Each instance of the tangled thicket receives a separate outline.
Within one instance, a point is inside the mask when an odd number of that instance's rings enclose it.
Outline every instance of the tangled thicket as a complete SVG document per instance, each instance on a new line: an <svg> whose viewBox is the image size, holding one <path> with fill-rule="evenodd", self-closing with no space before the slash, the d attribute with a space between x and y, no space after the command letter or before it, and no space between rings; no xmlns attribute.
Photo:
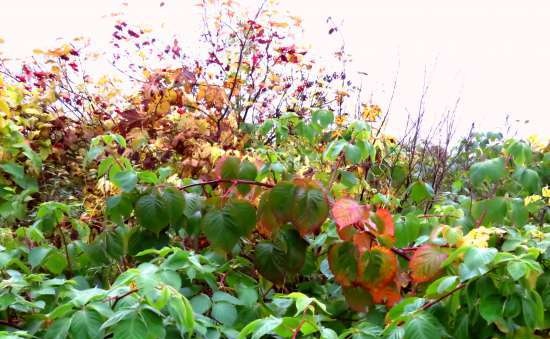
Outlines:
<svg viewBox="0 0 550 339"><path fill-rule="evenodd" d="M112 72L100 77L86 73L86 66L98 57L82 40L39 52L29 61L2 60L0 73L0 336L7 338L272 338L533 338L549 336L550 321L550 240L549 210L550 148L533 140L506 139L499 133L475 133L455 145L420 142L419 137L397 140L382 133L387 114L372 103L356 104L361 90L346 75L347 56L343 49L335 53L339 71L330 71L314 62L293 36L301 20L279 13L265 3L254 13L240 13L232 1L205 1L205 29L199 54L187 54L174 39L167 44L148 31L119 20L112 30Z"/></svg>

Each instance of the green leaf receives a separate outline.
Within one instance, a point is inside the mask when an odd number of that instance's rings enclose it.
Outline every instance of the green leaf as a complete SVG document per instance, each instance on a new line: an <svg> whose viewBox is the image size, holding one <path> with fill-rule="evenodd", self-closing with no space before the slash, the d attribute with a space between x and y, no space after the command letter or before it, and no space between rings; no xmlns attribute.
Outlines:
<svg viewBox="0 0 550 339"><path fill-rule="evenodd" d="M274 242L265 241L257 244L255 251L255 263L258 270L265 278L275 283L283 283L286 277L293 275L299 272L304 265L305 261L307 246L307 242L301 238L297 231L290 229L283 229L277 235Z"/></svg>
<svg viewBox="0 0 550 339"><path fill-rule="evenodd" d="M235 157L226 157L228 158L223 158L219 161L222 161L219 174L222 179L237 179L239 174L240 160L239 158Z"/></svg>
<svg viewBox="0 0 550 339"><path fill-rule="evenodd" d="M316 232L328 217L329 211L329 203L326 195L322 190L307 183L297 186L294 197L291 215L291 220L294 226L297 228L301 235L304 235Z"/></svg>
<svg viewBox="0 0 550 339"><path fill-rule="evenodd" d="M182 192L174 187L165 187L162 192L162 196L161 196L164 201L167 214L169 219L169 223L173 225L183 216L183 212L185 207L185 200Z"/></svg>
<svg viewBox="0 0 550 339"><path fill-rule="evenodd" d="M268 334L272 333L278 326L282 324L283 319L271 316L269 317L255 320L246 325L241 331L238 336L238 339L246 339L249 334L253 333L252 339L259 339Z"/></svg>
<svg viewBox="0 0 550 339"><path fill-rule="evenodd" d="M494 182L498 180L504 176L505 172L505 164L504 159L499 157L487 160L473 164L470 169L470 178L474 186L478 186L482 184L483 181Z"/></svg>
<svg viewBox="0 0 550 339"><path fill-rule="evenodd" d="M357 268L358 264L357 263L358 252L355 246L349 242L340 242L332 245L329 250L328 257L330 269L334 276L337 282L344 286L348 286L357 279L358 275Z"/></svg>
<svg viewBox="0 0 550 339"><path fill-rule="evenodd" d="M213 246L226 252L230 252L239 241L240 237L248 235L252 230L256 222L256 210L254 206L248 202L237 200L232 200L221 209L213 209L204 216L201 224L203 231L210 242Z"/></svg>
<svg viewBox="0 0 550 339"><path fill-rule="evenodd" d="M68 264L67 263L66 257L57 250L58 251L53 251L48 255L46 261L45 259L44 265L52 274L56 275L60 274L64 271Z"/></svg>
<svg viewBox="0 0 550 339"><path fill-rule="evenodd" d="M539 192L541 188L541 182L540 178L538 174L535 170L527 168L522 167L518 167L514 173L513 178L521 184L526 191L530 194L534 194Z"/></svg>
<svg viewBox="0 0 550 339"><path fill-rule="evenodd" d="M512 261L508 263L506 267L507 271L512 278L516 281L520 279L524 276L529 272L529 268L527 264L524 262L520 260L516 261Z"/></svg>
<svg viewBox="0 0 550 339"><path fill-rule="evenodd" d="M150 171L140 171L138 174L138 178L140 182L148 184L152 184L154 185L158 183L159 181L158 177L157 176L154 172Z"/></svg>
<svg viewBox="0 0 550 339"><path fill-rule="evenodd" d="M195 323L192 304L182 295L176 292L174 292L168 303L168 308L170 315L174 318L179 329L181 333L188 333L190 337L193 334Z"/></svg>
<svg viewBox="0 0 550 339"><path fill-rule="evenodd" d="M220 302L213 305L211 313L212 317L221 323L226 326L232 326L236 322L238 314L236 309L234 305L224 302Z"/></svg>
<svg viewBox="0 0 550 339"><path fill-rule="evenodd" d="M61 318L54 321L52 325L49 327L44 336L44 339L63 339L67 338L71 324L72 318Z"/></svg>
<svg viewBox="0 0 550 339"><path fill-rule="evenodd" d="M360 163L363 157L362 158L362 153L359 147L355 145L351 144L347 143L344 148L344 152L346 159L347 162L352 164L356 164Z"/></svg>
<svg viewBox="0 0 550 339"><path fill-rule="evenodd" d="M531 329L542 328L544 322L544 318L545 312L544 307L541 296L535 291L533 290L526 290L521 301L524 321L527 327Z"/></svg>
<svg viewBox="0 0 550 339"><path fill-rule="evenodd" d="M249 180L254 181L256 178L258 173L257 168L254 164L247 160L245 160L241 162L238 175L238 179ZM237 188L241 194L245 194L249 192L251 188L250 189L250 185L244 184L238 184Z"/></svg>
<svg viewBox="0 0 550 339"><path fill-rule="evenodd" d="M313 124L318 126L322 129L324 129L328 127L334 120L334 115L332 111L328 110L322 110L317 110L312 113L312 122Z"/></svg>
<svg viewBox="0 0 550 339"><path fill-rule="evenodd" d="M414 183L409 187L410 191L410 195L412 199L415 203L418 203L430 198L434 197L434 193L433 189L430 184L421 181L417 181Z"/></svg>
<svg viewBox="0 0 550 339"><path fill-rule="evenodd" d="M475 201L472 205L472 217L482 225L501 224L506 216L508 207L506 199L501 197L496 197L496 198L478 201Z"/></svg>
<svg viewBox="0 0 550 339"><path fill-rule="evenodd" d="M123 193L108 198L106 204L106 214L109 218L109 219L118 224L120 224L126 219L130 216L133 210L133 200L131 196L127 193Z"/></svg>
<svg viewBox="0 0 550 339"><path fill-rule="evenodd" d="M351 188L359 184L360 181L354 173L347 171L340 171L340 179L341 183L345 185L346 187Z"/></svg>
<svg viewBox="0 0 550 339"><path fill-rule="evenodd" d="M162 323L162 319L157 315L147 310L142 310L141 312L135 311L124 318L113 327L113 339L161 339L166 336L165 329Z"/></svg>
<svg viewBox="0 0 550 339"><path fill-rule="evenodd" d="M426 296L430 296L433 297L437 296L442 295L449 292L456 287L459 283L459 276L446 276L438 279L429 285L426 291Z"/></svg>
<svg viewBox="0 0 550 339"><path fill-rule="evenodd" d="M501 318L502 316L504 300L500 296L496 295L483 295L480 300L479 309L480 314L489 324Z"/></svg>
<svg viewBox="0 0 550 339"><path fill-rule="evenodd" d="M443 337L443 332L440 325L437 320L430 313L423 312L416 315L406 322L405 326L405 330L404 334L403 339L435 339Z"/></svg>
<svg viewBox="0 0 550 339"><path fill-rule="evenodd" d="M132 170L125 170L118 172L113 176L112 180L115 185L121 189L126 192L132 191L135 187L137 183L138 179L138 175L135 171L131 169Z"/></svg>
<svg viewBox="0 0 550 339"><path fill-rule="evenodd" d="M202 314L206 313L210 308L212 303L210 299L207 295L203 294L199 294L191 298L190 302L195 313Z"/></svg>
<svg viewBox="0 0 550 339"><path fill-rule="evenodd" d="M103 337L101 329L100 329L103 322L102 316L95 311L91 310L83 309L78 311L73 314L70 329L70 333L74 338L93 339Z"/></svg>
<svg viewBox="0 0 550 339"><path fill-rule="evenodd" d="M516 165L523 166L530 162L532 158L532 151L530 146L526 143L522 141L514 141L507 149L508 153L511 155L513 160Z"/></svg>
<svg viewBox="0 0 550 339"><path fill-rule="evenodd" d="M215 302L226 302L235 305L242 305L243 303L242 301L230 294L222 291L216 291L212 296L212 301Z"/></svg>
<svg viewBox="0 0 550 339"><path fill-rule="evenodd" d="M323 153L323 159L327 161L332 161L336 160L346 145L348 145L348 142L344 140L335 140L331 142Z"/></svg>
<svg viewBox="0 0 550 339"><path fill-rule="evenodd" d="M140 225L145 228L158 234L162 230L169 224L170 216L166 202L157 192L151 192L151 193L144 195L136 202L135 209L135 214Z"/></svg>
<svg viewBox="0 0 550 339"><path fill-rule="evenodd" d="M463 263L459 265L459 274L461 281L465 281L481 275L487 273L489 269L488 266L492 261L497 253L497 250L493 248L480 248L470 247L466 252Z"/></svg>
<svg viewBox="0 0 550 339"><path fill-rule="evenodd" d="M35 247L30 250L28 260L31 267L33 269L36 267L40 266L46 257L50 252L53 248L39 247Z"/></svg>
<svg viewBox="0 0 550 339"><path fill-rule="evenodd" d="M290 182L280 182L272 188L270 192L263 194L268 194L267 198L266 203L275 216L279 223L283 224L291 220L291 214L292 208L294 204L294 197L296 189L296 185Z"/></svg>

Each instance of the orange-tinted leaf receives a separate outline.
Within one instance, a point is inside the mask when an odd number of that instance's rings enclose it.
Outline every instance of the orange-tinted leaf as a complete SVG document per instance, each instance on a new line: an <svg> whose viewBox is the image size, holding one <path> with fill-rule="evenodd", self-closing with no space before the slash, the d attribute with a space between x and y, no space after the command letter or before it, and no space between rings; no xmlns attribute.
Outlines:
<svg viewBox="0 0 550 339"><path fill-rule="evenodd" d="M432 245L423 245L415 251L409 263L409 266L412 272L411 275L413 282L420 283L430 281L436 278L442 273L441 264L447 258L448 254L446 249Z"/></svg>
<svg viewBox="0 0 550 339"><path fill-rule="evenodd" d="M345 297L347 302L351 309L357 312L368 312L368 307L373 305L373 299L369 292L363 288L358 286L353 287L343 287L342 291Z"/></svg>
<svg viewBox="0 0 550 339"><path fill-rule="evenodd" d="M358 263L358 277L359 282L368 287L386 283L393 279L397 270L397 259L394 253L390 249L379 246L373 246L370 251L367 251L361 254Z"/></svg>
<svg viewBox="0 0 550 339"><path fill-rule="evenodd" d="M376 212L376 223L378 230L379 234L388 236L393 237L394 235L394 225L392 217L388 210L387 210L383 208L379 208Z"/></svg>
<svg viewBox="0 0 550 339"><path fill-rule="evenodd" d="M357 279L357 257L358 255L356 247L351 243L347 242L340 242L332 245L329 250L328 257L329 266L337 282L344 286L350 286L352 282Z"/></svg>
<svg viewBox="0 0 550 339"><path fill-rule="evenodd" d="M386 304L387 307L391 307L395 304L401 299L401 295L399 290L397 286L393 283L385 284L369 288L369 291L373 299L374 303L379 304Z"/></svg>
<svg viewBox="0 0 550 339"><path fill-rule="evenodd" d="M258 212L257 220L258 220L257 228L260 233L264 236L269 237L274 233L280 228L281 224L277 219L269 203L269 196L270 192L265 192L262 196L259 203L257 212Z"/></svg>
<svg viewBox="0 0 550 339"><path fill-rule="evenodd" d="M331 210L333 218L337 225L339 230L345 227L356 223L362 220L364 215L364 206L363 206L354 200L346 198L343 198L336 201L333 205Z"/></svg>
<svg viewBox="0 0 550 339"><path fill-rule="evenodd" d="M366 232L358 232L353 235L353 242L357 248L360 254L364 253L366 251L370 250L372 245L373 240L371 236Z"/></svg>

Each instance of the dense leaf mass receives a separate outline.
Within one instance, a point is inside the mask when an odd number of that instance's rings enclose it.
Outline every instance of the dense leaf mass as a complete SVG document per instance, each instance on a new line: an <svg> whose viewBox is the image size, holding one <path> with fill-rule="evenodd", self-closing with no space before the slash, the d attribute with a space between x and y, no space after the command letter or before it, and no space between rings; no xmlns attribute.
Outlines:
<svg viewBox="0 0 550 339"><path fill-rule="evenodd" d="M257 12L247 13L233 1L205 0L198 5L204 9L205 30L197 50L185 50L176 38L167 41L118 17L112 30L112 55L97 53L82 39L34 54L29 60L0 60L0 338L328 338L542 338L550 336L550 148L533 138L521 140L496 133L474 133L453 145L405 137L399 141L385 134L386 113L372 102L362 102L361 90L344 70L318 64L296 36L301 19L281 13L269 1ZM97 57L107 59L113 66L104 76L85 72ZM345 65L349 60L342 48L335 55L337 65Z"/></svg>

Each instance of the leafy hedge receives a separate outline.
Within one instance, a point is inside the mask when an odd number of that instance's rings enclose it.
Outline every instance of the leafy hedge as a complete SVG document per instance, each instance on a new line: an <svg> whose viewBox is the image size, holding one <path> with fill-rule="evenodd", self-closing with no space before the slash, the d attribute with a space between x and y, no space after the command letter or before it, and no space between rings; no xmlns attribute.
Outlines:
<svg viewBox="0 0 550 339"><path fill-rule="evenodd" d="M261 95L286 98L289 87L298 101L310 86L257 83L254 76L281 75L281 69L309 70L296 49L273 47L263 40L279 36L288 25L269 23L260 10L254 20L238 24L240 61L223 60L232 72L217 80L203 74L200 67L146 70L147 80L130 96L117 91L105 80L75 88L79 51L69 46L43 53L43 61L23 66L21 74L5 71L0 83L0 336L8 338L391 338L536 338L550 335L550 241L549 208L550 154L548 146L532 140L506 139L498 133L478 133L441 152L428 142L419 150L379 132L380 108L367 104L360 119L346 119L342 111L345 95L325 87L316 105L297 107L296 100L281 99L287 106L252 117L246 115L265 106ZM279 57L266 58L265 72L253 73L259 50L266 47ZM143 33L132 33L120 40L133 42ZM209 55L204 67L219 67ZM128 31L127 24L117 23L116 32ZM249 107L242 102L257 95Z"/></svg>

